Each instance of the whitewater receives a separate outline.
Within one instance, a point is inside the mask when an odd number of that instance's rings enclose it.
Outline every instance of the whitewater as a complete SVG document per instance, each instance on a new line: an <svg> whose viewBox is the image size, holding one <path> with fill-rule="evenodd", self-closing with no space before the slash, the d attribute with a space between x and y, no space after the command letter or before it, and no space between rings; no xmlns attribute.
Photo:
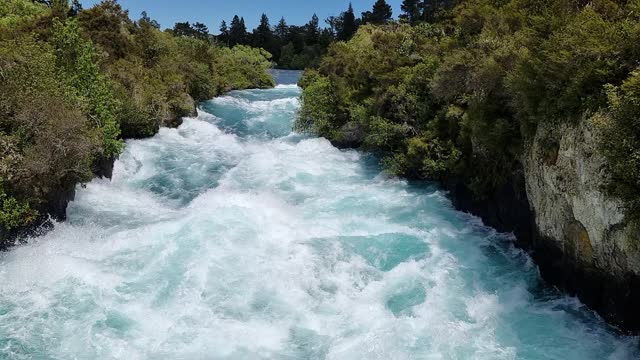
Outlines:
<svg viewBox="0 0 640 360"><path fill-rule="evenodd" d="M128 141L124 153L116 163L112 180L98 179L78 189L76 200L69 205L67 222L57 224L52 231L0 255L0 359L372 359L639 359L637 338L621 336L578 301L544 285L531 258L513 246L511 235L497 233L472 216L454 210L445 193L436 184L407 182L384 175L374 157L352 150L339 150L323 139L290 132L300 103L300 89L294 85L280 85L273 89L237 91L201 104L197 118L187 118L178 129L163 128L154 138Z"/></svg>

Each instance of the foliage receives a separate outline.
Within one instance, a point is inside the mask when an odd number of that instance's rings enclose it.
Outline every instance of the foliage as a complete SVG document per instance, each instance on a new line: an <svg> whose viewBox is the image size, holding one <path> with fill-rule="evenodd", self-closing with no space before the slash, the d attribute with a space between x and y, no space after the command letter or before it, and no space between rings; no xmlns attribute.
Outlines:
<svg viewBox="0 0 640 360"><path fill-rule="evenodd" d="M624 200L631 215L640 220L640 164L640 69L636 69L620 86L607 86L609 104L608 108L595 116L593 120L603 132L602 150L609 163L609 174L608 189L610 193Z"/></svg>
<svg viewBox="0 0 640 360"><path fill-rule="evenodd" d="M231 89L273 86L273 81L266 71L270 64L268 52L247 47L222 48L214 44L206 28L199 24L190 25L186 33L159 30L159 25L144 12L138 21L132 21L125 10L114 0L106 0L84 11L76 0L71 5L65 0L34 3L30 0L6 0L0 4L0 228L9 229L26 225L57 206L56 199L63 193L101 173L101 166L119 155L124 145L123 139L152 136L164 125L174 125L180 117L195 114L196 101L208 99Z"/></svg>
<svg viewBox="0 0 640 360"><path fill-rule="evenodd" d="M47 8L40 4L35 3L31 1L21 0L3 0L0 4L0 39L9 38L24 29L34 25L37 20L47 12Z"/></svg>
<svg viewBox="0 0 640 360"><path fill-rule="evenodd" d="M83 106L86 114L95 121L95 125L102 134L102 147L100 155L106 158L118 157L123 147L123 142L119 139L120 131L115 114L115 102L107 77L99 72L98 66L95 61L96 56L93 45L81 37L77 21L72 19L63 24L59 22L54 22L53 36L51 42L55 49L57 65L64 73L64 79L75 91L75 95Z"/></svg>
<svg viewBox="0 0 640 360"><path fill-rule="evenodd" d="M247 30L245 24L244 18L240 18L236 15L231 21L231 25L229 31L229 46L234 46L240 44L244 44L247 40Z"/></svg>
<svg viewBox="0 0 640 360"><path fill-rule="evenodd" d="M301 80L308 84L302 97L303 105L295 128L299 131L310 131L324 137L333 138L337 135L337 130L343 123L339 120L344 118L339 112L339 100L337 96L333 85L327 77L321 76L315 73L305 75L306 79Z"/></svg>
<svg viewBox="0 0 640 360"><path fill-rule="evenodd" d="M0 226L8 230L12 230L12 229L27 225L34 221L37 215L37 212L31 208L27 202L22 202L13 197L7 195L4 190L0 186Z"/></svg>
<svg viewBox="0 0 640 360"><path fill-rule="evenodd" d="M347 40L351 38L362 21L356 17L351 4L347 10L338 16L332 16L324 20L330 28L323 28L317 15L313 14L308 23L301 26L289 25L283 17L276 25L272 27L266 14L261 15L258 27L249 32L242 17L235 15L227 27L227 21L223 21L220 27L220 33L216 38L218 43L231 47L238 45L247 45L265 50L271 54L273 62L280 68L287 69L302 69L318 66L329 45L337 40ZM375 15L370 11L366 14L371 22L382 22L389 21L391 17L391 9L383 0L379 0L377 5L374 9Z"/></svg>
<svg viewBox="0 0 640 360"><path fill-rule="evenodd" d="M392 172L407 177L445 180L454 177L461 179L480 197L494 191L507 180L539 124L543 122L584 121L584 113L591 114L602 131L602 147L611 174L608 188L612 194L625 200L630 215L639 214L640 172L640 122L638 59L640 55L640 2L550 0L543 3L529 0L476 0L460 2L453 8L451 1L405 1L402 5L404 23L379 26L362 26L351 40L332 44L316 71L308 71L303 80L303 104L298 124L301 128L313 130L339 144L345 135L345 124L357 124L363 133L358 145L379 154L385 167Z"/></svg>
<svg viewBox="0 0 640 360"><path fill-rule="evenodd" d="M219 50L220 53L216 63L217 67L217 75L220 83L221 89L225 91L236 89L252 87L261 88L273 87L275 85L273 79L266 71L271 65L269 53L262 49L251 48L251 47L241 45L231 48L223 48Z"/></svg>
<svg viewBox="0 0 640 360"><path fill-rule="evenodd" d="M185 36L207 41L209 40L209 31L206 25L202 23L198 22L194 23L193 25L188 22L180 22L175 24L173 30L173 34L177 36Z"/></svg>
<svg viewBox="0 0 640 360"><path fill-rule="evenodd" d="M133 44L129 35L134 23L129 19L128 12L123 9L115 0L105 0L91 8L81 11L78 16L80 26L84 34L88 36L95 45L104 50L104 55L108 57L108 61L115 61L125 57L133 51L134 44Z"/></svg>
<svg viewBox="0 0 640 360"><path fill-rule="evenodd" d="M374 3L372 11L367 11L362 13L362 23L365 24L378 24L376 25L384 24L390 21L392 17L392 9L390 5L384 0L378 0Z"/></svg>

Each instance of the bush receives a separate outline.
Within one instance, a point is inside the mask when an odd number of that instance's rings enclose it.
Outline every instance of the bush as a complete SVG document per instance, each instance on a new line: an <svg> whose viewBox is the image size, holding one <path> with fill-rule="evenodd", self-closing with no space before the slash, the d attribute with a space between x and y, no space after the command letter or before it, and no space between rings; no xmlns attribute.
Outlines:
<svg viewBox="0 0 640 360"><path fill-rule="evenodd" d="M10 229L26 225L34 220L38 212L46 212L61 192L69 191L78 183L89 181L102 164L118 156L124 145L123 138L153 136L160 126L176 124L180 117L195 114L196 100L208 99L230 89L273 86L273 80L266 70L270 66L269 53L243 46L232 49L220 49L206 40L177 36L160 30L148 17L134 23L116 1L107 0L74 16L66 1L54 1L48 6L25 0L9 0L0 2L0 146L0 228Z"/></svg>
<svg viewBox="0 0 640 360"><path fill-rule="evenodd" d="M9 230L27 225L35 221L38 214L37 211L33 210L27 202L22 202L13 197L7 195L4 190L0 186L0 227Z"/></svg>
<svg viewBox="0 0 640 360"><path fill-rule="evenodd" d="M123 142L119 139L120 131L115 114L115 100L111 91L111 85L107 77L99 72L94 48L92 44L81 37L77 21L70 19L64 23L54 22L52 42L55 49L58 67L64 72L64 78L74 91L78 101L82 104L87 115L95 121L95 125L98 129L101 137L102 146L98 155L107 158L118 157L124 146Z"/></svg>
<svg viewBox="0 0 640 360"><path fill-rule="evenodd" d="M18 34L34 26L34 25L38 19L47 14L48 10L44 5L35 3L29 0L3 0L0 4L0 40L14 38Z"/></svg>
<svg viewBox="0 0 640 360"><path fill-rule="evenodd" d="M263 49L257 49L241 45L230 48L220 48L214 64L216 71L216 79L219 85L220 92L224 92L235 89L240 89L252 87L259 88L266 88L275 86L272 76L268 74L266 70L270 68L272 64L269 60L272 56Z"/></svg>
<svg viewBox="0 0 640 360"><path fill-rule="evenodd" d="M299 113L295 126L296 131L307 131L312 132L329 139L336 139L338 135L337 130L345 123L340 120L345 118L339 111L340 107L339 100L333 85L327 77L318 76L313 78L307 77L303 80L309 83L304 89L301 99L302 107Z"/></svg>
<svg viewBox="0 0 640 360"><path fill-rule="evenodd" d="M364 142L349 142L381 155L384 168L394 173L414 178L446 180L451 177L461 178L477 197L484 197L494 191L510 178L526 145L540 122L582 121L584 113L595 114L603 130L603 148L611 169L610 192L624 199L632 213L640 212L639 200L640 156L638 76L637 63L640 52L640 1L617 2L606 0L587 2L552 0L542 3L529 0L474 0L461 2L447 13L441 13L433 24L412 26L405 24L393 24L382 26L362 26L350 41L333 44L316 71L307 71L300 83L304 90L298 128L311 130L340 144L348 127L344 124L357 124L363 132ZM609 83L608 93L602 90Z"/></svg>
<svg viewBox="0 0 640 360"><path fill-rule="evenodd" d="M408 161L413 164L410 168L418 169L420 177L429 179L444 180L450 175L454 173L462 155L460 151L456 148L450 140L443 141L432 136L428 133L420 137L415 137L409 140L407 153Z"/></svg>
<svg viewBox="0 0 640 360"><path fill-rule="evenodd" d="M609 107L596 115L593 120L602 132L601 146L608 163L608 182L607 189L609 193L624 200L627 208L627 214L635 220L640 220L640 164L640 69L633 71L620 87L607 86L607 91L609 102Z"/></svg>

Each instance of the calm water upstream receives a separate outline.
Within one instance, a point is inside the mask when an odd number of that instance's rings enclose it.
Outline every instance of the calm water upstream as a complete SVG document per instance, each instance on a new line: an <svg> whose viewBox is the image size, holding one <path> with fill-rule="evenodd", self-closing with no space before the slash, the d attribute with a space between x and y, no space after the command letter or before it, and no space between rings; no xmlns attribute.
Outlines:
<svg viewBox="0 0 640 360"><path fill-rule="evenodd" d="M479 220L454 210L444 192L426 184L414 185L382 175L374 160L358 152L338 150L325 140L290 133L299 102L300 89L293 85L280 85L274 89L240 91L203 103L198 118L187 119L179 129L163 129L152 139L130 141L115 168L113 181L96 180L81 189L68 211L69 222L57 225L54 231L0 256L0 359L577 359L638 359L638 339L619 336L574 299L542 287L536 268L525 254L513 248L509 238L481 225ZM294 83L296 74L280 72L279 77Z"/></svg>

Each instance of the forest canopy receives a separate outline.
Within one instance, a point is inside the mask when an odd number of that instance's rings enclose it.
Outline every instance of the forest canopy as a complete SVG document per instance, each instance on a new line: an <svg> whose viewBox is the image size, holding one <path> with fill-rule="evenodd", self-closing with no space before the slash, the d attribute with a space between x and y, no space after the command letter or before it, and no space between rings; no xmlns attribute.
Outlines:
<svg viewBox="0 0 640 360"><path fill-rule="evenodd" d="M224 46L247 45L264 49L273 55L273 60L277 67L287 69L304 69L308 67L318 67L321 58L326 52L328 47L334 42L349 40L355 33L360 25L367 24L384 24L392 21L393 14L391 6L384 0L376 0L371 9L358 16L350 2L346 10L337 15L322 20L314 13L307 23L300 26L288 24L284 17L273 24L266 14L262 14L258 26L251 31L247 30L244 17L234 16L229 23L222 21L219 30L219 35L211 37ZM179 23L174 26L174 31L181 31L185 24ZM190 32L196 32L196 25L192 25ZM198 25L202 29L202 24Z"/></svg>

